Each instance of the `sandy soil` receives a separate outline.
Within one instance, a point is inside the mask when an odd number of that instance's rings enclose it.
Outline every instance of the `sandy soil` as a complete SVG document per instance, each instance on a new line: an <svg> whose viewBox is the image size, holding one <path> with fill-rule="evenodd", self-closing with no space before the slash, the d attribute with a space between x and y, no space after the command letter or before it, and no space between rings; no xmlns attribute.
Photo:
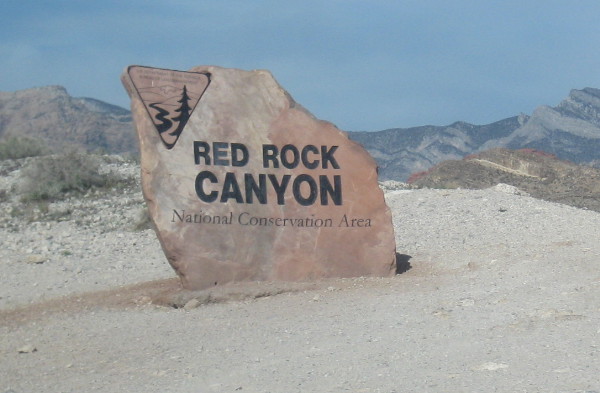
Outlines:
<svg viewBox="0 0 600 393"><path fill-rule="evenodd" d="M97 226L83 229L74 222L46 223L0 233L6 245L0 253L0 392L295 392L600 392L600 214L530 198L507 186L478 191L456 190L393 191L386 195L392 211L403 273L391 278L362 278L331 280L314 283L254 283L227 286L197 293L181 292L150 231L134 232L123 228L104 233ZM78 255L77 244L86 248Z"/></svg>

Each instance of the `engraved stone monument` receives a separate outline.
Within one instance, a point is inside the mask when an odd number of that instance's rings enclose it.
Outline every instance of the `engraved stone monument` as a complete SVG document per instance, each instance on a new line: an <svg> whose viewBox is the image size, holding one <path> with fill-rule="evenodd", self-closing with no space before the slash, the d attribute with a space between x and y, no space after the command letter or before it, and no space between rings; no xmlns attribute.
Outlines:
<svg viewBox="0 0 600 393"><path fill-rule="evenodd" d="M292 99L268 71L246 71L201 65L186 72L130 65L121 77L131 99L131 106L141 149L142 188L157 235L167 258L187 289L201 289L228 282L271 280L300 281L331 277L387 276L395 274L395 242L391 215L377 181L376 163L365 150L332 124L315 118Z"/></svg>

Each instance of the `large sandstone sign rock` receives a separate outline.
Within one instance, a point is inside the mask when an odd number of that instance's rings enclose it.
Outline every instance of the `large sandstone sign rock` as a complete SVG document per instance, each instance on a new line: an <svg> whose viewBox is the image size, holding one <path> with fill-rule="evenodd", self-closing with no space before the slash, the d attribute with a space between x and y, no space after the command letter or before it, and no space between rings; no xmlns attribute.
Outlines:
<svg viewBox="0 0 600 393"><path fill-rule="evenodd" d="M378 184L375 162L363 148L330 123L318 120L294 101L267 71L246 71L201 65L187 72L132 66L123 73L122 80L131 98L131 105L140 143L143 192L160 242L169 262L180 277L185 288L198 289L234 281L280 280L297 281L329 277L386 276L395 274L395 243L391 215Z"/></svg>

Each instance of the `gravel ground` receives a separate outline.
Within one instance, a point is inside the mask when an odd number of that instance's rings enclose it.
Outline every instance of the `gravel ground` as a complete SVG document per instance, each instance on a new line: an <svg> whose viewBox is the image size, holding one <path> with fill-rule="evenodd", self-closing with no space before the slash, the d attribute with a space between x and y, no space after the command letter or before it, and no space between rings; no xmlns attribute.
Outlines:
<svg viewBox="0 0 600 393"><path fill-rule="evenodd" d="M173 271L165 262L165 258L152 229L137 230L136 226L142 221L145 206L139 185L139 166L124 160L118 156L98 156L102 161L101 171L130 182L109 188L91 191L83 195L70 195L66 199L51 202L21 203L20 186L22 170L35 158L0 161L0 194L7 196L0 206L0 234L2 241L0 252L0 310L73 293L107 289L117 286L173 276Z"/></svg>
<svg viewBox="0 0 600 393"><path fill-rule="evenodd" d="M174 297L176 283L152 232L131 230L142 203L137 192L87 198L81 209L97 209L85 219L26 223L5 216L0 234L4 246L0 249L0 392L238 392L600 392L600 321L600 214L534 199L509 186L502 185L486 190L416 190L388 189L386 196L393 213L398 251L406 271L392 278L363 278L330 280L309 284L251 283Z"/></svg>

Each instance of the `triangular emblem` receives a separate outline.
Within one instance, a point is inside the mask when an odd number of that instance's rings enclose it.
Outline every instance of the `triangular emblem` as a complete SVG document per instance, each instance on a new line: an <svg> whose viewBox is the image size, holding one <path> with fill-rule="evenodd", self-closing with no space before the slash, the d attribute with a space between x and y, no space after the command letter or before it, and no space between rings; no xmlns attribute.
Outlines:
<svg viewBox="0 0 600 393"><path fill-rule="evenodd" d="M130 66L127 70L131 83L144 105L164 145L169 149L173 148L182 132L193 111L210 83L210 73L179 71L139 66Z"/></svg>

